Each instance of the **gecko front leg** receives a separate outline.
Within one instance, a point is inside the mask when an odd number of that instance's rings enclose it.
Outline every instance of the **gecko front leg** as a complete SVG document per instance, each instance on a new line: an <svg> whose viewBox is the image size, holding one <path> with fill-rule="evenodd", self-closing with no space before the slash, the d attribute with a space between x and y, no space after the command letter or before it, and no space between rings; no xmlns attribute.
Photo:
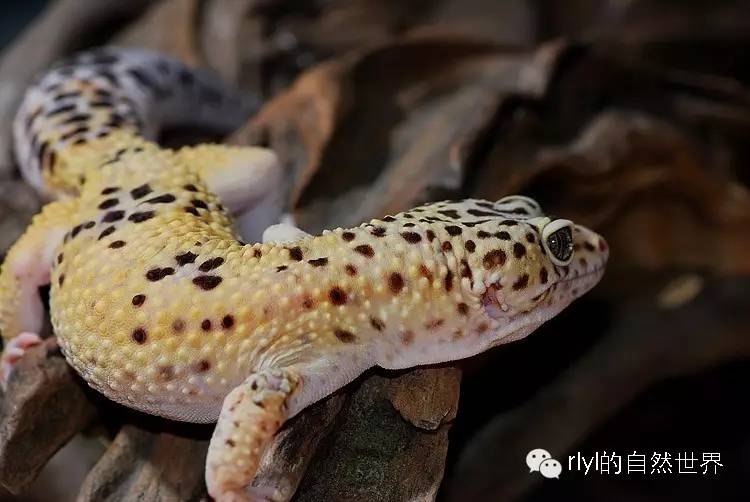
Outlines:
<svg viewBox="0 0 750 502"><path fill-rule="evenodd" d="M56 258L55 253L61 243L74 208L74 201L64 201L48 204L33 220L26 232L11 248L0 272L0 332L7 344L0 360L0 383L4 388L16 363L24 354L27 349L41 342L39 334L42 328L44 319L44 308L38 291L39 287L50 283L50 271Z"/></svg>

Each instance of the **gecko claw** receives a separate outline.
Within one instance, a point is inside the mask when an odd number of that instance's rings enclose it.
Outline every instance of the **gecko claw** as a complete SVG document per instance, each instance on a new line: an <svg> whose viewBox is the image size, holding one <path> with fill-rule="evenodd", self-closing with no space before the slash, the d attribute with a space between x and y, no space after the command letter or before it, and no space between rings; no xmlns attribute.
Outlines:
<svg viewBox="0 0 750 502"><path fill-rule="evenodd" d="M7 384L16 366L20 360L30 348L40 345L43 341L37 333L23 332L9 341L4 350L0 359L0 384L5 391Z"/></svg>

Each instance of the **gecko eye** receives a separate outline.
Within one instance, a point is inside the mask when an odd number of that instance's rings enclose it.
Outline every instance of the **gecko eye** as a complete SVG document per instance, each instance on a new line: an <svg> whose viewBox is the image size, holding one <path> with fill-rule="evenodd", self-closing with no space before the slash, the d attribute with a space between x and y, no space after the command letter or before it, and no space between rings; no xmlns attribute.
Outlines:
<svg viewBox="0 0 750 502"><path fill-rule="evenodd" d="M542 242L553 263L559 266L564 266L569 264L572 259L573 251L573 245L572 228L573 224L570 220L558 219L546 224L542 231Z"/></svg>

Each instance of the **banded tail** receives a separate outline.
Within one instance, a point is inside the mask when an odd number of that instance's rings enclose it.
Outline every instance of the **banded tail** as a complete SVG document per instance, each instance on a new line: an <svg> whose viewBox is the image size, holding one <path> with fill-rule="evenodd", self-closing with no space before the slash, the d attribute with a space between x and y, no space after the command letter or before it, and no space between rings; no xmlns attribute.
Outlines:
<svg viewBox="0 0 750 502"><path fill-rule="evenodd" d="M49 194L61 190L67 183L57 182L55 170L60 162L60 154L72 147L94 143L118 131L127 131L153 140L162 129L180 125L189 126L221 134L230 132L241 124L256 109L258 104L229 89L215 76L188 68L177 60L146 50L109 47L82 53L58 64L44 74L27 92L17 113L13 127L16 155L23 177L39 192Z"/></svg>

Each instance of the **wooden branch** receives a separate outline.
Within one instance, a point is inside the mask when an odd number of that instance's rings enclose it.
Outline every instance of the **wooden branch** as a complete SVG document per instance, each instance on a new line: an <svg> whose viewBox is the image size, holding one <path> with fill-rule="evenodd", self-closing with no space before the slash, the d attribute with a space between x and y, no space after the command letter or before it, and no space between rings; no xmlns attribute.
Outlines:
<svg viewBox="0 0 750 502"><path fill-rule="evenodd" d="M51 340L44 345L34 348L22 359L10 380L8 390L2 402L2 413L0 417L0 483L12 493L18 493L31 483L54 453L61 448L75 435L91 423L96 416L96 410L89 400L81 384L75 377L71 369L59 354Z"/></svg>

